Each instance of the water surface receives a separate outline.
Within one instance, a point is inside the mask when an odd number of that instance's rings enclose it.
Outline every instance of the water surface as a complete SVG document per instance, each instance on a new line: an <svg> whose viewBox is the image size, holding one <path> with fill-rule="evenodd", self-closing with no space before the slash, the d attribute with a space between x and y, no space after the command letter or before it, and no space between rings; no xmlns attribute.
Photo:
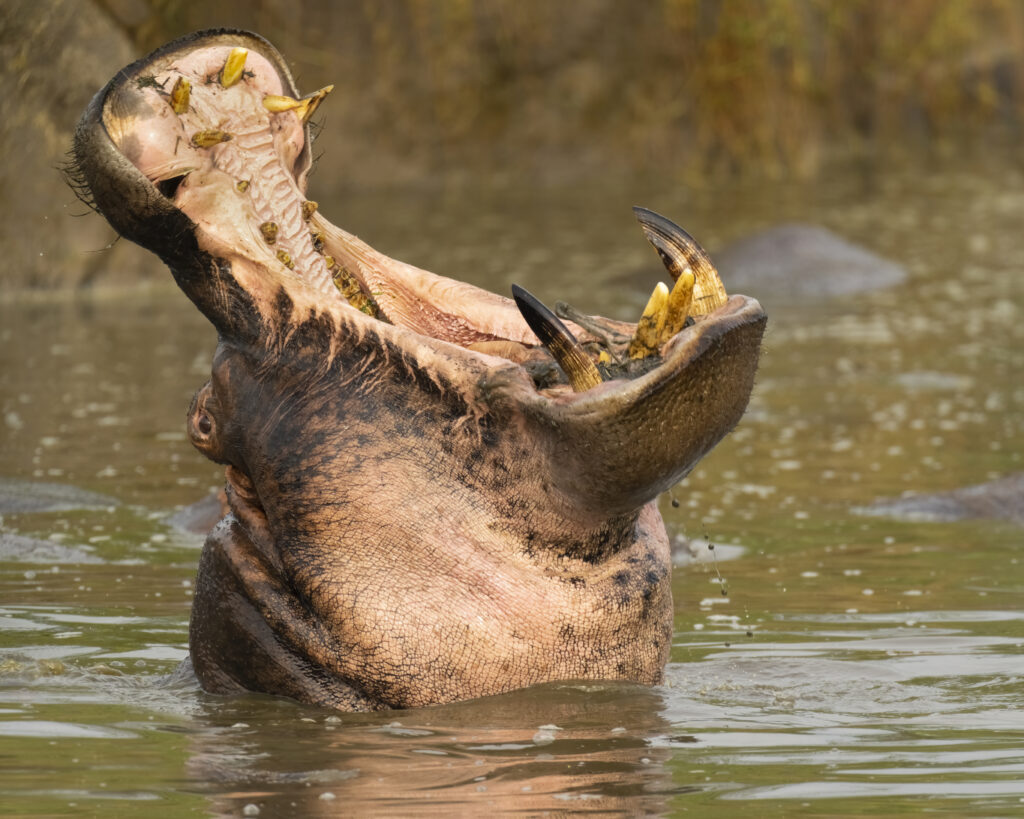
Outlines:
<svg viewBox="0 0 1024 819"><path fill-rule="evenodd" d="M681 559L674 575L677 635L664 686L557 683L486 700L406 712L338 714L264 696L213 698L172 673L187 651L187 621L200 540L171 525L170 515L220 486L221 472L191 449L184 432L184 410L208 372L214 332L174 288L0 306L0 809L6 815L324 815L485 812L673 814L748 810L759 816L897 815L1002 816L1024 811L1024 575L1021 528L1001 520L913 521L862 514L876 500L984 483L1024 469L1024 296L1021 176L1011 169L833 177L818 186L691 191L658 185L379 194L322 205L329 216L393 255L506 293L515 280L549 303L563 298L586 310L634 320L658 274L658 262L632 223L628 205L643 204L672 216L710 247L785 219L820 223L908 267L909 279L898 287L821 304L793 303L784 292L754 293L772 307L756 394L740 427L661 505L672 537L694 539L699 562Z"/></svg>

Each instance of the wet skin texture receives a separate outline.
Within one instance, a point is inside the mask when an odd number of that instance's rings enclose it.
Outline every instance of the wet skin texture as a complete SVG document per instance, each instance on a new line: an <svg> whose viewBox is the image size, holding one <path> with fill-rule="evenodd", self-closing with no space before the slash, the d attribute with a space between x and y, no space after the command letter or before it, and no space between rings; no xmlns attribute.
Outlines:
<svg viewBox="0 0 1024 819"><path fill-rule="evenodd" d="M226 467L227 513L209 534L200 561L190 631L191 662L204 688L212 692L264 691L341 709L408 707L488 695L551 680L585 678L659 682L670 650L673 614L668 538L654 499L684 476L738 422L749 398L766 317L755 300L737 295L662 345L656 367L575 393L564 383L535 383L526 364L551 361L511 301L388 259L303 206L310 153L308 129L295 110L267 112L265 95L299 97L283 61L267 42L245 32L215 31L177 40L120 72L93 100L76 133L75 152L81 189L120 233L157 253L220 334L210 381L197 392L188 416L189 437L199 450ZM377 301L369 315L346 303L330 280L341 270ZM244 74L226 88L216 73L236 46L248 49ZM192 83L187 104L174 107L171 90L183 75ZM271 220L280 230L272 245L260 225ZM231 134L227 140L205 145L211 130ZM572 324L582 341L595 340Z"/></svg>

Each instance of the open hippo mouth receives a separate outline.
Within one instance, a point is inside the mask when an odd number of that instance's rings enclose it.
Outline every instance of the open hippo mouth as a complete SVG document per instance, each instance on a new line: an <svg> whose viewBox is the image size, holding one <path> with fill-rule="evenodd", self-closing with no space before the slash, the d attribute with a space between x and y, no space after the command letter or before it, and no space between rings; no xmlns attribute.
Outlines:
<svg viewBox="0 0 1024 819"><path fill-rule="evenodd" d="M181 287L219 331L212 378L198 393L189 414L189 435L198 449L226 466L230 512L210 535L201 560L190 637L193 665L209 691L261 690L343 708L410 706L482 695L553 679L602 677L657 682L670 649L672 614L667 537L653 500L687 473L740 420L752 386L766 317L755 299L726 295L709 259L685 232L656 214L636 209L642 227L676 281L671 292L660 284L637 326L584 315L560 304L565 324L525 291L515 288L513 301L390 259L326 220L305 192L311 157L308 121L330 89L301 98L280 55L256 34L215 30L177 40L123 70L92 100L75 135L75 157L82 189L118 232L160 255Z"/></svg>

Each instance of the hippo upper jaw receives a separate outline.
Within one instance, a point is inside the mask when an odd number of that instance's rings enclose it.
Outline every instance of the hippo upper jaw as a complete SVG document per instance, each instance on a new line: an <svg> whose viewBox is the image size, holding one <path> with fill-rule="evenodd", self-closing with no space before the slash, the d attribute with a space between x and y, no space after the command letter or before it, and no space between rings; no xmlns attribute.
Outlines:
<svg viewBox="0 0 1024 819"><path fill-rule="evenodd" d="M510 299L391 260L325 220L304 194L310 162L308 116L326 92L300 99L280 54L256 35L219 30L177 40L122 71L95 97L76 132L75 153L84 186L117 231L162 256L183 290L218 329L220 340L210 382L198 394L189 415L190 438L203 453L227 466L232 515L212 533L201 563L191 641L196 671L210 690L263 689L346 708L426 704L573 676L657 681L668 654L672 619L668 546L661 518L650 501L681 478L740 420L752 387L766 317L755 299L735 295L660 344L645 366L598 371L598 344L622 359L633 327L603 320L572 328L584 342L555 366L526 318ZM539 332L548 340L553 317L542 318ZM410 680L393 673L396 663L410 669ZM672 251L652 239L666 262Z"/></svg>

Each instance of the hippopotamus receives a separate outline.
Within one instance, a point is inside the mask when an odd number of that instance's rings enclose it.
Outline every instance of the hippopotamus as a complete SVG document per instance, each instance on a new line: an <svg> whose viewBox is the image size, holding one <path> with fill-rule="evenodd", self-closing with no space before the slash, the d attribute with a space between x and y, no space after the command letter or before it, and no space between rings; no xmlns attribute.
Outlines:
<svg viewBox="0 0 1024 819"><path fill-rule="evenodd" d="M345 711L413 707L491 695L550 681L578 679L660 682L674 634L669 542L655 499L685 476L740 420L752 389L766 317L755 298L726 294L706 254L682 229L651 211L636 210L642 227L676 282L671 292L661 283L637 326L570 311L565 322L522 288L511 299L390 259L328 221L305 193L311 162L309 119L331 88L301 97L280 53L255 33L216 29L177 39L120 71L91 101L75 134L76 185L117 232L157 254L219 335L209 381L195 394L186 422L192 445L225 468L227 510L206 538L199 563L189 633L191 665L203 688L213 693L264 692Z"/></svg>

